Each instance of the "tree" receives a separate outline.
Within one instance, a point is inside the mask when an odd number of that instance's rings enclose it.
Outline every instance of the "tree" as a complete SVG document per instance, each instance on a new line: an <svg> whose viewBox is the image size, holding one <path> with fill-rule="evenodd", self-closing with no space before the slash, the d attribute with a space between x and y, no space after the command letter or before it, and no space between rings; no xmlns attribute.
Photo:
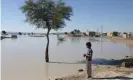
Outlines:
<svg viewBox="0 0 133 80"><path fill-rule="evenodd" d="M32 35L29 33L27 33L27 35Z"/></svg>
<svg viewBox="0 0 133 80"><path fill-rule="evenodd" d="M77 30L77 33L81 33L80 30Z"/></svg>
<svg viewBox="0 0 133 80"><path fill-rule="evenodd" d="M72 31L76 34L82 33L80 31L80 30L75 29Z"/></svg>
<svg viewBox="0 0 133 80"><path fill-rule="evenodd" d="M2 31L2 34L5 35L8 33L6 31Z"/></svg>
<svg viewBox="0 0 133 80"><path fill-rule="evenodd" d="M113 32L113 36L118 36L118 32Z"/></svg>
<svg viewBox="0 0 133 80"><path fill-rule="evenodd" d="M22 35L22 33L20 32L17 34Z"/></svg>
<svg viewBox="0 0 133 80"><path fill-rule="evenodd" d="M77 30L75 28L73 32L76 34L77 32Z"/></svg>
<svg viewBox="0 0 133 80"><path fill-rule="evenodd" d="M114 59L111 60L114 61Z"/></svg>
<svg viewBox="0 0 133 80"><path fill-rule="evenodd" d="M63 33L67 35L69 33L65 32Z"/></svg>
<svg viewBox="0 0 133 80"><path fill-rule="evenodd" d="M69 32L74 35L75 34L74 31Z"/></svg>
<svg viewBox="0 0 133 80"><path fill-rule="evenodd" d="M35 1L30 0L28 1L26 1L24 5L20 8L22 11L26 16L26 22L30 22L29 23L37 26L37 28L40 28L47 29L47 33L46 35L47 39L47 43L45 52L45 56L46 62L49 62L49 54L48 56L49 48L49 34L52 29L55 30L57 30L64 27L65 25L65 20L70 20L70 18L72 14L72 9L71 7L66 5L65 3L60 0L59 1L55 0L33 0Z"/></svg>

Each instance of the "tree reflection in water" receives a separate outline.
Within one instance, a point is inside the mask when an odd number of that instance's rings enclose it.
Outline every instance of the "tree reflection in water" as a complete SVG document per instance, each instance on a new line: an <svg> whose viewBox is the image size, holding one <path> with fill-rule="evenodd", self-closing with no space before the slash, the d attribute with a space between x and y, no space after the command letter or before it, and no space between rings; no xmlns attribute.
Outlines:
<svg viewBox="0 0 133 80"><path fill-rule="evenodd" d="M79 43L81 41L81 37L72 37L70 38L72 43Z"/></svg>
<svg viewBox="0 0 133 80"><path fill-rule="evenodd" d="M101 42L100 38L90 37L89 36L89 41L92 42Z"/></svg>
<svg viewBox="0 0 133 80"><path fill-rule="evenodd" d="M133 55L133 45L129 44L126 44L126 45L128 48L131 55Z"/></svg>

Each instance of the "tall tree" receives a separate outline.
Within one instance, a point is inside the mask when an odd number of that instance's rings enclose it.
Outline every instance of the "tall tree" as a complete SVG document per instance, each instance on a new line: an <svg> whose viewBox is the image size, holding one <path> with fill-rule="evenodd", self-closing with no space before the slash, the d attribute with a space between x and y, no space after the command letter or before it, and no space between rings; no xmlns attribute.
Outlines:
<svg viewBox="0 0 133 80"><path fill-rule="evenodd" d="M46 47L45 56L46 62L49 62L49 54L48 56L49 48L49 34L52 29L55 30L57 30L64 27L65 25L65 20L70 20L70 18L72 14L72 9L69 5L68 7L64 2L61 1L63 0L56 1L58 0L36 0L32 1L34 0L28 0L30 1L26 1L24 5L20 8L25 15L26 17L26 22L30 22L29 23L37 26L37 28L40 28L47 29L47 33L46 35L47 39L47 43Z"/></svg>

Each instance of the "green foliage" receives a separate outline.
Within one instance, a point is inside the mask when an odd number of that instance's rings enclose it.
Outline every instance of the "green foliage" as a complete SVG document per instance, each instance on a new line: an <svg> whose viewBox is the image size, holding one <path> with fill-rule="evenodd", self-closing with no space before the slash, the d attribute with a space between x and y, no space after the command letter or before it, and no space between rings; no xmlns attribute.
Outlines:
<svg viewBox="0 0 133 80"><path fill-rule="evenodd" d="M25 15L26 16L26 20L25 21L30 23L31 24L36 25L38 29L39 28L48 29L52 29L57 30L64 27L65 25L65 20L70 20L70 16L72 15L72 9L71 7L66 5L64 2L60 1L60 0L56 2L57 1L49 0L34 0L36 1L28 0L30 1L26 1L24 6L23 6L20 8Z"/></svg>
<svg viewBox="0 0 133 80"><path fill-rule="evenodd" d="M22 35L22 33L20 32L17 34Z"/></svg>
<svg viewBox="0 0 133 80"><path fill-rule="evenodd" d="M71 7L66 5L65 3L60 0L59 1L51 0L28 0L30 1L26 1L24 6L23 6L20 8L25 15L26 16L26 20L25 21L33 25L36 25L38 29L39 28L47 29L47 35L46 33L47 41L45 56L46 62L49 62L49 57L48 53L49 45L49 34L51 29L56 30L57 30L64 27L65 25L65 20L70 20L70 18L72 14L72 9Z"/></svg>
<svg viewBox="0 0 133 80"><path fill-rule="evenodd" d="M6 31L2 31L2 35L3 33L4 35L8 33Z"/></svg>
<svg viewBox="0 0 133 80"><path fill-rule="evenodd" d="M113 36L118 36L118 32L113 32Z"/></svg>

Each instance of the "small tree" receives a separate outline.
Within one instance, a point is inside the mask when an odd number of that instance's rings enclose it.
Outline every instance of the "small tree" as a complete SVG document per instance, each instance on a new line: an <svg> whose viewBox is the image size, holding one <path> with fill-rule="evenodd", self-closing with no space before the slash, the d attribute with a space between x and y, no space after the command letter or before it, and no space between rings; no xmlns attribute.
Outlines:
<svg viewBox="0 0 133 80"><path fill-rule="evenodd" d="M113 32L113 36L118 36L118 32Z"/></svg>
<svg viewBox="0 0 133 80"><path fill-rule="evenodd" d="M74 35L75 34L74 31L69 32Z"/></svg>
<svg viewBox="0 0 133 80"><path fill-rule="evenodd" d="M2 34L5 35L8 33L6 31L2 31Z"/></svg>
<svg viewBox="0 0 133 80"><path fill-rule="evenodd" d="M72 31L76 34L82 33L80 31L80 30L75 29Z"/></svg>
<svg viewBox="0 0 133 80"><path fill-rule="evenodd" d="M63 33L67 35L68 33L67 32Z"/></svg>
<svg viewBox="0 0 133 80"><path fill-rule="evenodd" d="M60 0L59 1L55 0L33 0L35 1L30 0L28 1L26 1L24 6L21 7L22 12L24 13L27 19L26 18L26 22L30 22L29 23L37 26L37 28L40 28L47 29L47 33L46 35L47 39L47 43L46 47L45 56L46 62L49 62L49 56L48 54L49 50L48 52L49 48L49 34L52 29L55 30L57 30L64 27L65 25L65 20L70 20L70 16L72 15L72 9L71 7L66 5L65 3Z"/></svg>
<svg viewBox="0 0 133 80"><path fill-rule="evenodd" d="M20 32L17 34L22 35L22 33Z"/></svg>
<svg viewBox="0 0 133 80"><path fill-rule="evenodd" d="M81 33L80 30L77 30L77 33Z"/></svg>
<svg viewBox="0 0 133 80"><path fill-rule="evenodd" d="M77 33L77 29L74 29L73 33L74 31L75 35Z"/></svg>
<svg viewBox="0 0 133 80"><path fill-rule="evenodd" d="M111 60L114 61L114 59Z"/></svg>

